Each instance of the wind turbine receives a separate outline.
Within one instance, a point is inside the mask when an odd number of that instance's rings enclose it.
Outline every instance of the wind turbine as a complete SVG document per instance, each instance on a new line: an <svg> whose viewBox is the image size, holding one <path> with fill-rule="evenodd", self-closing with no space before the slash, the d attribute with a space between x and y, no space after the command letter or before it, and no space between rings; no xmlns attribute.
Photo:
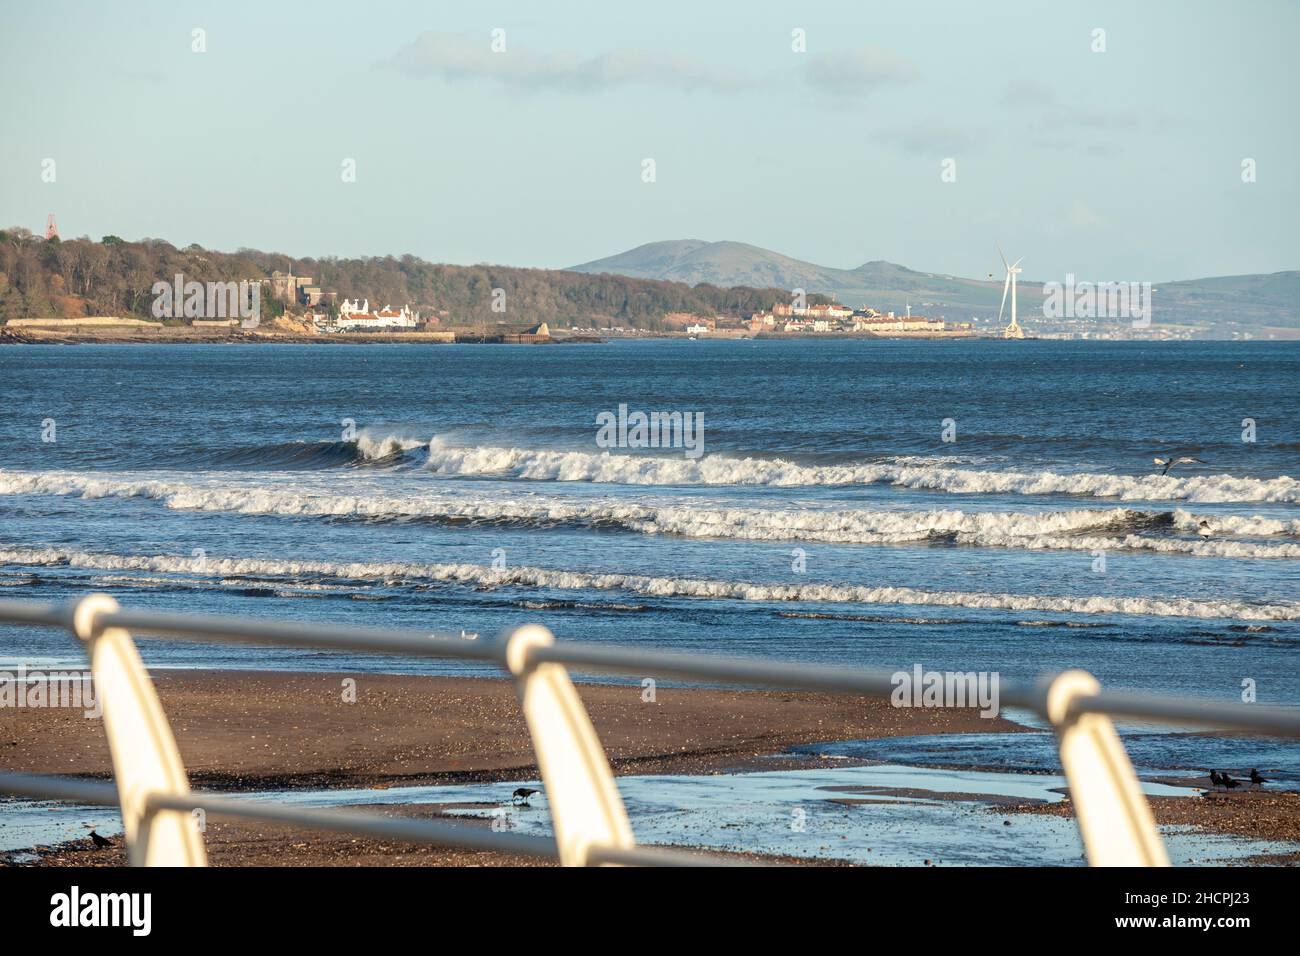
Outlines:
<svg viewBox="0 0 1300 956"><path fill-rule="evenodd" d="M1024 339L1024 332L1017 322L1017 299L1016 290L1018 274L1022 271L1020 267L1023 257L1017 260L1015 264L1009 263L999 246L998 251L1006 269L1006 279L1004 285L1004 290L999 312L999 324L1006 304L1008 290L1011 297L1011 313L1010 322L1003 330L1002 337L1006 339Z"/></svg>

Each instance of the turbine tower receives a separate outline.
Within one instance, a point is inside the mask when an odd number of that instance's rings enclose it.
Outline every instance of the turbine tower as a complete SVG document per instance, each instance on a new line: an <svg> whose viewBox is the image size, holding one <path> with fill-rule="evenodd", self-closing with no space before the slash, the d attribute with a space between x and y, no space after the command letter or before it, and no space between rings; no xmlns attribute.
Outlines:
<svg viewBox="0 0 1300 956"><path fill-rule="evenodd" d="M1016 293L1017 277L1021 271L1020 264L1022 257L1013 264L1009 262L998 246L999 253L1006 269L1006 279L1004 285L1004 290L999 312L999 323L1001 321L1009 290L1011 298L1011 310L1010 323L1002 330L1002 338L1007 339L1023 339L1025 336L1023 328L1018 324L1017 315L1017 297Z"/></svg>

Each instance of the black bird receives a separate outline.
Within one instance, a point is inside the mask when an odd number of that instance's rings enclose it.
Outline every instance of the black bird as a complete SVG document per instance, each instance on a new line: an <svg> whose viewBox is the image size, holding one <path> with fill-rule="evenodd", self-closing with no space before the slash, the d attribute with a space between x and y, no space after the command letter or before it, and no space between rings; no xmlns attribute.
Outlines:
<svg viewBox="0 0 1300 956"><path fill-rule="evenodd" d="M1260 775L1257 769L1252 768L1250 772L1250 781L1257 787L1269 781Z"/></svg>
<svg viewBox="0 0 1300 956"><path fill-rule="evenodd" d="M92 829L89 835L93 844L98 850L106 847L110 847L114 845L111 841L103 837L93 830Z"/></svg>
<svg viewBox="0 0 1300 956"><path fill-rule="evenodd" d="M1226 771L1221 776L1222 782L1225 787L1230 790L1240 786L1240 782L1231 777Z"/></svg>
<svg viewBox="0 0 1300 956"><path fill-rule="evenodd" d="M512 795L512 802L520 802L520 805L529 805L531 796L542 791L532 788L522 787L515 790Z"/></svg>
<svg viewBox="0 0 1300 956"><path fill-rule="evenodd" d="M1223 780L1216 770L1211 769L1208 771L1212 786L1223 786Z"/></svg>

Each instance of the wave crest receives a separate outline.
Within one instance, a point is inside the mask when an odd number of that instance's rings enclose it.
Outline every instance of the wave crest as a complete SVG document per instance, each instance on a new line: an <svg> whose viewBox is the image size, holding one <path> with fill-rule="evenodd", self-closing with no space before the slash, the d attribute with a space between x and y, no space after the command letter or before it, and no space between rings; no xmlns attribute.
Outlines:
<svg viewBox="0 0 1300 956"><path fill-rule="evenodd" d="M187 573L226 579L259 576L453 584L475 588L520 587L554 590L606 591L613 590L660 598L690 598L770 602L916 605L1070 613L1276 621L1300 620L1299 603L1263 604L1224 600L1107 596L1057 596L986 592L931 591L907 587L808 583L790 584L746 582L615 573L604 574L523 566L500 569L474 564L418 564L399 562L339 562L233 558L111 555L52 548L0 548L0 563L27 566L68 566L95 570Z"/></svg>
<svg viewBox="0 0 1300 956"><path fill-rule="evenodd" d="M1177 476L995 471L895 461L838 465L803 465L779 459L731 458L711 454L699 459L672 458L493 446L453 447L436 437L429 442L428 470L443 476L493 476L528 480L573 481L640 485L829 486L887 483L918 489L962 493L1061 494L1129 500L1182 500L1204 502L1300 502L1300 481L1286 476L1271 479L1234 477L1229 475Z"/></svg>
<svg viewBox="0 0 1300 956"><path fill-rule="evenodd" d="M1171 513L1119 508L1102 508L1036 512L970 512L954 509L915 511L724 508L689 504L647 504L606 499L595 501L563 498L505 497L342 495L244 484L216 485L149 479L116 479L77 473L0 473L0 494L78 494L87 499L106 497L143 497L158 500L171 510L296 517L356 518L371 521L418 520L447 524L548 528L565 525L655 535L756 541L878 545L946 543L976 547L1045 550L1150 551L1204 557L1260 559L1300 558L1300 543L1239 540L1244 537L1300 536L1300 521L1251 516L1202 516L1180 509ZM1193 536L1184 537L1136 532L1171 529Z"/></svg>

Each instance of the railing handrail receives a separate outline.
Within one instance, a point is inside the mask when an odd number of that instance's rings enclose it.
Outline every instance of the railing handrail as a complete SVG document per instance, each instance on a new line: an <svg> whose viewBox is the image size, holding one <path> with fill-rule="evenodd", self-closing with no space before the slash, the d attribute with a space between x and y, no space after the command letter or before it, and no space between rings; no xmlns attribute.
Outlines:
<svg viewBox="0 0 1300 956"><path fill-rule="evenodd" d="M728 862L698 854L636 846L604 752L568 676L568 669L816 691L889 698L896 690L895 670L849 668L579 642L555 643L549 631L531 624L494 639L480 640L423 631L365 628L123 609L105 595L93 595L67 605L0 600L0 622L65 628L86 642L96 682L103 676L115 690L105 693L105 722L117 777L116 784L0 771L0 792L122 806L133 862L205 862L203 847L185 827L183 814L198 809L218 816L288 823L443 845L558 857L564 863L676 865ZM132 634L159 639L253 644L491 662L514 678L547 791L555 838L474 829L436 820L397 819L341 810L285 806L228 795L190 792L167 722L132 641ZM1125 865L1168 865L1168 860L1129 759L1109 717L1300 738L1300 709L1103 690L1090 675L1073 670L1035 683L999 685L999 702L1035 712L1053 727L1090 862Z"/></svg>
<svg viewBox="0 0 1300 956"><path fill-rule="evenodd" d="M101 627L120 627L146 638L280 646L378 654L481 661L502 666L505 660L504 639L467 640L451 633L260 620L227 616L184 614L134 609L102 614L98 618ZM612 673L882 697L888 697L896 688L895 671L881 668L854 668L571 641L529 650L530 662L562 664L594 673ZM1219 730L1300 738L1300 709L1175 696L1103 690L1075 701L1077 712ZM0 600L0 621L69 627L69 606ZM1030 683L999 683L999 701L1046 717L1045 681Z"/></svg>

